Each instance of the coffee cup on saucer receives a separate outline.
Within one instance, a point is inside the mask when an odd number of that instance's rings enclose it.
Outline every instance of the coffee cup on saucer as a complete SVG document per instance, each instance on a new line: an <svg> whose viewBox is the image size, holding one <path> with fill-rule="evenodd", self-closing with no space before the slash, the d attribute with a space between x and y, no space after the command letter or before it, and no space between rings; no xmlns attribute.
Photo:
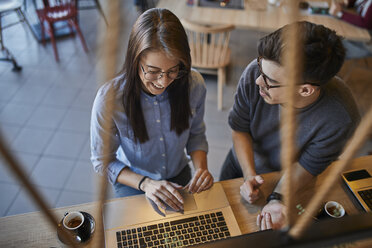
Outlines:
<svg viewBox="0 0 372 248"><path fill-rule="evenodd" d="M62 222L64 228L74 235L72 236L79 242L81 241L83 236L84 236L84 231L83 224L85 219L83 214L82 213L77 211L72 211L74 212L70 212L65 215Z"/></svg>
<svg viewBox="0 0 372 248"><path fill-rule="evenodd" d="M330 218L340 218L344 216L346 212L345 211L344 207L339 203L335 201L329 201L325 203L317 217L320 218L325 218L323 217Z"/></svg>
<svg viewBox="0 0 372 248"><path fill-rule="evenodd" d="M89 240L93 233L95 229L95 222L93 217L89 213L77 211L72 211L65 214L62 219L58 226L57 231L58 237L62 243L68 244L69 243L65 236L62 233L62 231L65 231L72 236L72 241L77 244L85 242Z"/></svg>

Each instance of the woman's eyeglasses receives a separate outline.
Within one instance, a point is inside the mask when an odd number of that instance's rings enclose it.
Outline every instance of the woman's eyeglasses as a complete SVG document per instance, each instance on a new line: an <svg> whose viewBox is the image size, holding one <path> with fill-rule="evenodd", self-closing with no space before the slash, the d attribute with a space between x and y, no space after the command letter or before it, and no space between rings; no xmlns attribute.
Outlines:
<svg viewBox="0 0 372 248"><path fill-rule="evenodd" d="M186 75L188 73L184 70L180 70L179 67L179 65L166 72L160 71L161 70L153 71L145 71L142 65L140 65L142 71L144 75L144 78L150 81L155 81L162 78L164 74L166 74L168 78L172 80L181 78L182 77Z"/></svg>

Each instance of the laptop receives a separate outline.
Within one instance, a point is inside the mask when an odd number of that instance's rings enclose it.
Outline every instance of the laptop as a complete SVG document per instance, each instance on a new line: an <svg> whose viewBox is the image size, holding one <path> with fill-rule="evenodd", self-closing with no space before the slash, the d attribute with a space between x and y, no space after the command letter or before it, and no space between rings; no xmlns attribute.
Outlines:
<svg viewBox="0 0 372 248"><path fill-rule="evenodd" d="M345 183L365 211L370 212L372 211L372 169L362 169L347 171L342 174L342 178Z"/></svg>
<svg viewBox="0 0 372 248"><path fill-rule="evenodd" d="M182 213L173 211L169 209L165 210L165 217L156 212L148 199L142 195L122 198L108 201L104 206L105 209L103 218L104 222L105 248L112 248L137 247L183 247L233 237L241 234L239 227L228 201L222 186L220 183L215 183L210 189L197 194L182 193L184 200L184 212Z"/></svg>

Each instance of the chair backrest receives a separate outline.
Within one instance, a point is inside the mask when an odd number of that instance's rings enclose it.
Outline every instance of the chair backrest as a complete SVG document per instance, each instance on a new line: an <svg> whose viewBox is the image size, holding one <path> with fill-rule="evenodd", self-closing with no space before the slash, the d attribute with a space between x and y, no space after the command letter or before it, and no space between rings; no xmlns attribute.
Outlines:
<svg viewBox="0 0 372 248"><path fill-rule="evenodd" d="M51 22L55 22L68 19L75 18L77 17L77 13L76 2L75 0L43 0L43 5L44 5L42 9L38 9L37 11L40 18L43 19L47 20Z"/></svg>
<svg viewBox="0 0 372 248"><path fill-rule="evenodd" d="M229 47L230 33L235 27L232 25L226 25L212 26L202 25L190 22L186 20L181 20L184 27L188 36L189 44L191 52L192 61L192 65L196 67L203 68L217 68L226 66L230 60L230 51Z"/></svg>

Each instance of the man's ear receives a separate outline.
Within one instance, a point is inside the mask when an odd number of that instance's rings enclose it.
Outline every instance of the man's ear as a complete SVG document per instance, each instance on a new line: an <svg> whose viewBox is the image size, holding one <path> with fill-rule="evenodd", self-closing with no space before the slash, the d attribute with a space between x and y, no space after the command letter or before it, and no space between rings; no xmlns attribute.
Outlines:
<svg viewBox="0 0 372 248"><path fill-rule="evenodd" d="M309 84L304 84L300 86L298 93L303 97L308 97L314 94L317 89L317 86L316 86Z"/></svg>

